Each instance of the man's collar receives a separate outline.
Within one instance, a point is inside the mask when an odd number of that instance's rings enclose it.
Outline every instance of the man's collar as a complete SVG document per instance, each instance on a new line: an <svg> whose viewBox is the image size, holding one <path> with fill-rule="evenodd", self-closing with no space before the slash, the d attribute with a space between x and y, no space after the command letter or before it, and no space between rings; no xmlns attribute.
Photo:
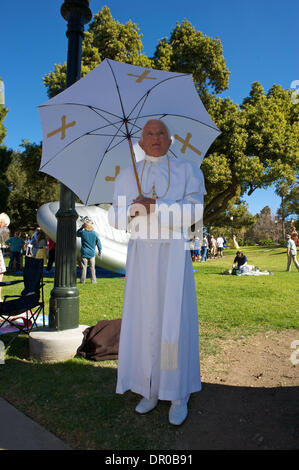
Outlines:
<svg viewBox="0 0 299 470"><path fill-rule="evenodd" d="M158 163L160 163L167 159L167 154L166 154L164 155L163 155L159 157L152 157L154 156L145 155L145 160L149 162Z"/></svg>

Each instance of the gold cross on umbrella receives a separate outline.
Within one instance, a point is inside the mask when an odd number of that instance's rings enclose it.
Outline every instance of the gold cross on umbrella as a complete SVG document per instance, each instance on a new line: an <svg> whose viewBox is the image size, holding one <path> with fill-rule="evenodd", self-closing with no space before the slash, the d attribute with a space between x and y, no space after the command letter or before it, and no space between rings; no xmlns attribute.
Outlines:
<svg viewBox="0 0 299 470"><path fill-rule="evenodd" d="M47 134L47 138L54 136L56 134L61 132L61 140L63 140L65 138L66 134L65 132L67 128L72 127L76 125L76 121L73 121L67 124L66 123L66 115L63 115L61 118L61 127Z"/></svg>
<svg viewBox="0 0 299 470"><path fill-rule="evenodd" d="M128 75L133 77L137 77L136 83L140 83L145 79L155 80L158 78L152 77L147 76L149 75L150 71L148 70L149 71L145 71L140 75L128 74Z"/></svg>
<svg viewBox="0 0 299 470"><path fill-rule="evenodd" d="M115 166L115 173L114 177L110 176L106 176L105 179L107 181L115 181L115 180L118 175L120 171L120 166L116 165L118 166Z"/></svg>
<svg viewBox="0 0 299 470"><path fill-rule="evenodd" d="M186 138L184 139L176 134L174 136L175 140L176 139L183 144L183 147L181 149L181 153L185 153L187 148L188 147L199 155L203 154L202 153L202 152L192 145L190 144L190 140L192 136L192 134L188 132Z"/></svg>

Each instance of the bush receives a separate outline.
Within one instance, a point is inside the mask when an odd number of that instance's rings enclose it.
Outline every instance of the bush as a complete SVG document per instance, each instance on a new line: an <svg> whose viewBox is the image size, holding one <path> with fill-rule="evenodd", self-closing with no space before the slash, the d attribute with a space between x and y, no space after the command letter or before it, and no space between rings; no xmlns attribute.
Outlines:
<svg viewBox="0 0 299 470"><path fill-rule="evenodd" d="M271 239L262 239L264 240L260 240L258 243L259 245L264 246L274 246L275 244L273 240Z"/></svg>
<svg viewBox="0 0 299 470"><path fill-rule="evenodd" d="M249 239L245 241L245 244L248 246L255 246L256 244L257 243L253 240Z"/></svg>

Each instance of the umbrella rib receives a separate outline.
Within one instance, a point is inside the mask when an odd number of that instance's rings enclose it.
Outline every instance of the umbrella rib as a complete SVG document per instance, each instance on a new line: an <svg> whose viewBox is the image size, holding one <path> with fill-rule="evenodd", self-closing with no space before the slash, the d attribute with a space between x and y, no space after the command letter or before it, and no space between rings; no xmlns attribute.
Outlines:
<svg viewBox="0 0 299 470"><path fill-rule="evenodd" d="M127 137L124 137L121 141L117 143L113 146L108 149L108 148L106 149L105 154L106 154L111 151L119 145L120 145L125 141L127 140ZM110 144L111 146L112 141Z"/></svg>
<svg viewBox="0 0 299 470"><path fill-rule="evenodd" d="M89 106L91 107L89 108L93 111L103 119L109 123L108 125L112 125L113 127L117 128L117 125L116 124L120 123L119 122L123 123L123 122L119 116L116 116L121 120L115 123L110 122L108 119L99 112L98 113L97 108ZM120 129L119 127L118 131Z"/></svg>
<svg viewBox="0 0 299 470"><path fill-rule="evenodd" d="M123 115L123 119L127 119L126 118L124 110L123 101L122 103L121 95L119 89L117 80L112 67L109 60L107 60L107 62L110 68L112 75L114 79L115 84L119 99Z"/></svg>
<svg viewBox="0 0 299 470"><path fill-rule="evenodd" d="M137 125L136 124L137 119L141 118L140 117L140 114L145 104L147 97L148 99L149 92L144 98L143 102L140 108L139 112L136 117L134 121L133 126ZM133 111L132 109L131 113Z"/></svg>
<svg viewBox="0 0 299 470"><path fill-rule="evenodd" d="M114 114L101 108L98 108L95 106L82 103L69 103L65 102L67 103L61 103L47 104L38 106L38 108L43 108L57 106L79 106L89 108L94 111L98 110L110 115L116 118L121 119L123 119L118 115Z"/></svg>
<svg viewBox="0 0 299 470"><path fill-rule="evenodd" d="M167 81L172 80L178 78L182 78L191 74L179 74L181 75L177 75L174 77L169 77L154 85L142 96L132 109L128 116L129 119L129 117L142 100L143 99L146 101L149 95L154 89ZM145 102L144 102L142 106L143 107Z"/></svg>
<svg viewBox="0 0 299 470"><path fill-rule="evenodd" d="M113 137L112 141L115 137L125 137L122 135L123 136L119 136L116 134L112 135L112 136L108 134L107 135L103 134L93 134L89 133L94 131L92 131L88 132L86 132L86 133L79 136L71 142L70 142L65 146L57 152L57 153L41 166L40 167L41 171L44 168L57 157L66 149L75 142L83 137L88 135L93 136L97 136L97 135L109 137ZM111 141L110 144L107 146L111 145Z"/></svg>

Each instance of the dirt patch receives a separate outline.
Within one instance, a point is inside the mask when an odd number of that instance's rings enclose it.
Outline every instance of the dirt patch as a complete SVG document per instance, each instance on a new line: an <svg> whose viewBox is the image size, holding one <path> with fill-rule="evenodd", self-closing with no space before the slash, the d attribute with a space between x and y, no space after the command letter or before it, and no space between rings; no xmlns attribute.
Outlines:
<svg viewBox="0 0 299 470"><path fill-rule="evenodd" d="M235 340L224 341L221 347L221 352L216 355L205 358L201 364L203 386L202 391L191 396L189 404L189 417L176 433L177 438L173 445L173 449L244 449L299 449L299 363L299 330L287 330L282 332L269 332ZM298 341L296 346L293 341Z"/></svg>

